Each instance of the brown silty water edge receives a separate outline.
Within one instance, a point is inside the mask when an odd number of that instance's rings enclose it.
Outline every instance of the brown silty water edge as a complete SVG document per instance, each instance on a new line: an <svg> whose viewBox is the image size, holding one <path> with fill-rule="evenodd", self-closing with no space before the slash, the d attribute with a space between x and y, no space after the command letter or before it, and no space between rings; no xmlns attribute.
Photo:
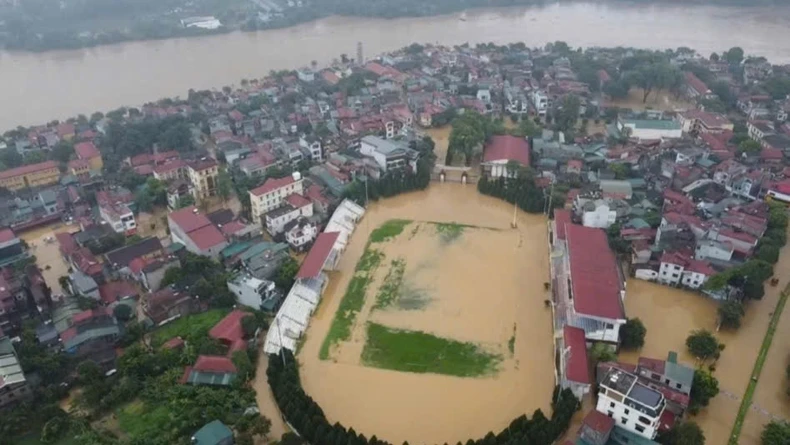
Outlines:
<svg viewBox="0 0 790 445"><path fill-rule="evenodd" d="M457 184L432 184L428 190L404 195L372 204L360 224L330 281L321 304L314 315L299 357L302 381L306 391L320 404L331 422L338 421L369 437L373 435L395 443L443 443L482 437L490 431L499 431L518 415L530 414L538 407L548 414L553 384L551 313L543 304L546 297L543 284L548 278L546 222L542 215L517 214L518 228L512 230L513 207L501 201L479 195L474 187ZM416 374L369 368L360 364L359 357L364 346L364 326L367 319L394 327L421 330L457 340L474 342L502 353L504 359L495 375L478 378L462 378L431 374ZM451 222L500 229L496 231L470 229L456 242L441 247L425 223L411 241L382 243L381 247L387 256L368 289L365 306L358 317L350 340L333 349L330 360L320 361L318 353L356 264L364 249L371 231L389 219L408 219L418 221ZM405 261L404 283L429 295L430 302L419 310L373 309L376 290L384 279L391 260L401 256ZM514 355L510 356L506 345L517 324ZM403 237L409 238L412 225L404 230Z"/></svg>

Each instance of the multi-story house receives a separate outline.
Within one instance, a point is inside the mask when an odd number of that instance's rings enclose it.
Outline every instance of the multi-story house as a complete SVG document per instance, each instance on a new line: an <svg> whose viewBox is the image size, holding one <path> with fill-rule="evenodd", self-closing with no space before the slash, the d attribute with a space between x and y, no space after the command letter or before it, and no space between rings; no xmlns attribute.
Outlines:
<svg viewBox="0 0 790 445"><path fill-rule="evenodd" d="M363 155L373 158L383 172L394 170L407 170L412 172L416 172L416 162L419 155L416 151L411 149L404 143L397 141L393 141L374 136L366 136L361 139L359 151Z"/></svg>
<svg viewBox="0 0 790 445"><path fill-rule="evenodd" d="M136 220L132 211L125 203L108 203L103 205L99 205L99 214L102 220L108 224L115 232L130 236L135 234L137 230Z"/></svg>
<svg viewBox="0 0 790 445"><path fill-rule="evenodd" d="M83 311L72 316L70 327L60 334L63 345L64 353L78 359L89 359L94 361L105 369L110 369L113 365L116 356L115 349L115 344L120 336L121 330L110 309L102 307L97 309Z"/></svg>
<svg viewBox="0 0 790 445"><path fill-rule="evenodd" d="M283 232L289 223L301 217L309 217L313 216L313 206L311 201L301 195L295 194L291 194L285 198L282 206L270 211L265 214L265 226L267 230L273 237Z"/></svg>
<svg viewBox="0 0 790 445"><path fill-rule="evenodd" d="M171 240L175 243L180 243L185 246L187 251L200 255L216 258L220 253L228 244L227 240L220 230L204 215L200 213L195 206L190 206L168 214L168 226L170 230Z"/></svg>
<svg viewBox="0 0 790 445"><path fill-rule="evenodd" d="M705 261L690 258L679 252L666 252L661 256L658 277L658 282L670 285L682 285L693 289L697 289L703 286L710 276L714 275L717 272Z"/></svg>
<svg viewBox="0 0 790 445"><path fill-rule="evenodd" d="M40 163L27 165L7 170L0 172L0 186L9 190L14 191L29 187L35 187L56 184L60 178L60 173L57 162L52 161L47 161Z"/></svg>
<svg viewBox="0 0 790 445"><path fill-rule="evenodd" d="M202 158L201 160L189 163L187 169L188 177L192 185L195 199L199 200L216 195L217 191L218 163L213 159L208 158Z"/></svg>
<svg viewBox="0 0 790 445"><path fill-rule="evenodd" d="M304 191L304 187L303 180L300 173L294 172L291 176L287 176L282 178L269 178L261 186L249 191L250 196L253 222L260 225L263 221L262 216L268 212L282 206L283 201L288 195L295 194L303 195Z"/></svg>
<svg viewBox="0 0 790 445"><path fill-rule="evenodd" d="M74 149L77 159L87 161L89 164L91 170L97 171L101 171L103 167L103 162L101 154L97 147L91 142L82 142L75 144Z"/></svg>
<svg viewBox="0 0 790 445"><path fill-rule="evenodd" d="M612 418L617 426L651 440L655 438L661 425L660 420L666 406L666 401L662 393L639 382L637 376L623 370L611 367L608 372L599 379L599 389L596 410Z"/></svg>
<svg viewBox="0 0 790 445"><path fill-rule="evenodd" d="M323 158L323 154L321 141L310 136L302 136L299 140L299 144L305 151L309 152L311 160L315 162L320 162Z"/></svg>
<svg viewBox="0 0 790 445"><path fill-rule="evenodd" d="M32 398L33 393L27 381L16 354L11 339L0 330L0 395L0 409L11 407L21 402L26 401Z"/></svg>
<svg viewBox="0 0 790 445"><path fill-rule="evenodd" d="M319 232L318 226L305 218L300 218L286 225L285 230L285 240L292 249L298 252L303 251L317 236Z"/></svg>
<svg viewBox="0 0 790 445"><path fill-rule="evenodd" d="M28 253L27 249L20 239L15 234L11 229L5 228L7 229L0 229L0 266L11 264L27 257Z"/></svg>
<svg viewBox="0 0 790 445"><path fill-rule="evenodd" d="M186 161L179 159L175 159L168 162L166 162L153 168L153 176L161 181L166 182L178 179L186 179L188 178Z"/></svg>

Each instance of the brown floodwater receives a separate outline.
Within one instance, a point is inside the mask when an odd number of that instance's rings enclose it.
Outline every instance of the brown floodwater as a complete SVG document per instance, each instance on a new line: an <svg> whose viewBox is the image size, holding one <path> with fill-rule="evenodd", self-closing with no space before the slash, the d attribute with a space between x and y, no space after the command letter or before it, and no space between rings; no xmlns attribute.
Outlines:
<svg viewBox="0 0 790 445"><path fill-rule="evenodd" d="M695 48L705 55L741 45L747 53L765 56L775 63L787 63L790 59L790 6L737 7L664 2L653 4L622 2L552 2L544 6L470 10L461 21L459 13L433 17L389 19L333 17L284 29L159 41L132 42L87 49L38 53L0 52L0 103L15 105L0 108L0 129L36 124L98 110L106 111L124 105L136 105L163 97L186 96L188 89L218 88L248 78L262 77L271 70L292 69L309 65L313 59L323 66L344 53L355 58L357 42L362 42L366 58L416 42L450 44L493 42L500 44L522 41L531 46L542 46L547 42L563 40L574 46L630 46L663 49L683 46Z"/></svg>
<svg viewBox="0 0 790 445"><path fill-rule="evenodd" d="M330 422L338 421L369 437L373 435L395 443L453 443L483 436L490 431L499 431L515 417L542 408L548 415L553 384L551 313L544 307L545 293L542 286L548 275L546 227L545 219L539 215L517 214L518 229L510 229L514 209L504 202L478 194L474 186L457 184L432 184L427 191L412 193L372 204L360 224L330 281L321 304L313 317L299 356L301 378L305 389L322 407ZM473 342L502 354L504 359L495 375L481 378L460 378L434 374L407 373L364 367L359 360L364 341L365 320L373 320L392 327L422 330L457 340ZM423 221L455 222L501 230L466 229L457 241L445 242L433 233L435 226L424 224L413 234L414 225L406 227L399 240L378 245L387 257L376 273L369 287L365 306L357 318L351 339L332 350L330 360L320 361L318 352L371 231L385 221L395 218ZM425 304L416 310L393 308L371 310L377 289L394 258L403 258L406 263L403 285L425 297ZM516 325L514 355L510 355L506 345Z"/></svg>
<svg viewBox="0 0 790 445"><path fill-rule="evenodd" d="M20 235L20 238L25 240L29 245L31 253L36 256L38 267L42 270L42 274L52 291L53 298L64 293L59 283L58 277L68 275L68 265L60 254L59 245L54 238L55 233L67 232L71 233L79 231L79 227L75 225L64 225L60 223L48 226L25 232ZM44 238L52 238L52 242L46 242Z"/></svg>

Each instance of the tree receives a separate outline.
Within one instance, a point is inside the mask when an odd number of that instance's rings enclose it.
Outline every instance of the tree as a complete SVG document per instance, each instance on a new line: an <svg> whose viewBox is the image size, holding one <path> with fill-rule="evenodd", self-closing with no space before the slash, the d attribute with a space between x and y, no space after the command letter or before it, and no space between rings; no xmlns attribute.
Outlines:
<svg viewBox="0 0 790 445"><path fill-rule="evenodd" d="M719 387L718 380L709 372L703 369L697 369L694 374L690 398L689 411L695 415L702 408L708 405L710 400L719 393Z"/></svg>
<svg viewBox="0 0 790 445"><path fill-rule="evenodd" d="M723 55L724 59L731 65L739 65L743 61L744 57L744 50L739 47L733 47L726 51Z"/></svg>
<svg viewBox="0 0 790 445"><path fill-rule="evenodd" d="M710 61L717 62L719 61L719 56L716 52L712 52L709 58Z"/></svg>
<svg viewBox="0 0 790 445"><path fill-rule="evenodd" d="M749 139L741 142L738 146L738 153L745 153L748 155L756 154L760 152L762 148L759 142Z"/></svg>
<svg viewBox="0 0 790 445"><path fill-rule="evenodd" d="M579 116L580 100L578 96L571 94L564 97L560 105L554 114L556 127L559 131L566 132L573 131Z"/></svg>
<svg viewBox="0 0 790 445"><path fill-rule="evenodd" d="M187 194L177 199L177 203L176 207L179 209L188 207L193 206L196 204L194 196L190 194Z"/></svg>
<svg viewBox="0 0 790 445"><path fill-rule="evenodd" d="M114 317L120 321L125 322L129 321L132 317L133 313L132 309L129 305L125 304L118 304L113 310Z"/></svg>
<svg viewBox="0 0 790 445"><path fill-rule="evenodd" d="M229 199L233 191L233 186L231 178L229 174L225 170L221 170L218 174L217 181L217 193L224 203Z"/></svg>
<svg viewBox="0 0 790 445"><path fill-rule="evenodd" d="M292 257L288 257L280 267L273 280L275 285L287 293L293 285L297 273L299 269L299 264Z"/></svg>
<svg viewBox="0 0 790 445"><path fill-rule="evenodd" d="M761 436L761 445L785 445L790 443L790 423L785 421L773 420L765 426Z"/></svg>
<svg viewBox="0 0 790 445"><path fill-rule="evenodd" d="M623 99L627 97L630 91L631 86L628 79L622 79L618 80L614 80L609 82L604 86L603 91L609 96L614 99Z"/></svg>
<svg viewBox="0 0 790 445"><path fill-rule="evenodd" d="M643 89L643 104L647 101L649 94L655 90L669 88L676 83L676 79L681 76L680 71L669 63L665 58L650 58L650 59L637 62L637 66L628 75L629 81L634 85Z"/></svg>
<svg viewBox="0 0 790 445"><path fill-rule="evenodd" d="M686 339L686 345L692 355L698 359L702 360L706 360L717 357L720 351L721 345L713 334L709 330L701 329L692 332Z"/></svg>
<svg viewBox="0 0 790 445"><path fill-rule="evenodd" d="M674 426L667 432L660 436L659 440L661 444L668 445L705 445L705 436L698 424L690 421L684 421L674 425Z"/></svg>
<svg viewBox="0 0 790 445"><path fill-rule="evenodd" d="M728 300L720 303L718 310L719 320L722 327L736 329L740 327L742 318L745 314L744 306L740 301L734 300Z"/></svg>
<svg viewBox="0 0 790 445"><path fill-rule="evenodd" d="M626 349L640 349L644 344L644 339L647 331L644 325L639 318L633 318L627 320L625 324L620 329L621 346Z"/></svg>
<svg viewBox="0 0 790 445"><path fill-rule="evenodd" d="M615 352L607 345L603 343L594 343L589 351L589 355L593 363L596 364L602 362L606 362L613 361L617 359Z"/></svg>
<svg viewBox="0 0 790 445"><path fill-rule="evenodd" d="M243 333L245 338L249 338L253 337L255 333L259 326L258 320L253 316L246 316L241 319L241 324Z"/></svg>
<svg viewBox="0 0 790 445"><path fill-rule="evenodd" d="M759 244L755 253L755 258L765 261L772 264L776 264L778 261L780 253L780 247L777 245L768 243L763 239Z"/></svg>
<svg viewBox="0 0 790 445"><path fill-rule="evenodd" d="M541 126L537 124L533 121L525 116L519 123L518 127L514 133L515 135L523 137L537 137L542 134L542 130Z"/></svg>
<svg viewBox="0 0 790 445"><path fill-rule="evenodd" d="M85 360L78 365L77 370L79 376L81 381L86 384L92 384L96 382L101 379L102 375L101 370L98 364L91 360Z"/></svg>

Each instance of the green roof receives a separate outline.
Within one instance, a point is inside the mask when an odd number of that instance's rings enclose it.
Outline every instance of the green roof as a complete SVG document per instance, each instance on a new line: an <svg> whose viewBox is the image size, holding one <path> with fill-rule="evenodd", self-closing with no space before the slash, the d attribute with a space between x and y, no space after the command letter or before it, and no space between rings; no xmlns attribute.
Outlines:
<svg viewBox="0 0 790 445"><path fill-rule="evenodd" d="M263 253L268 250L272 250L272 253L277 253L284 250L288 250L288 245L283 243L278 243L263 241L250 247L240 255L240 259L245 262Z"/></svg>
<svg viewBox="0 0 790 445"><path fill-rule="evenodd" d="M677 354L674 352L670 352L667 360L665 363L665 375L672 380L688 386L692 386L694 375L694 369L677 363Z"/></svg>
<svg viewBox="0 0 790 445"><path fill-rule="evenodd" d="M224 258L229 258L240 253L244 251L254 244L254 241L243 241L241 242L234 242L230 244L221 251L220 255Z"/></svg>
<svg viewBox="0 0 790 445"><path fill-rule="evenodd" d="M647 119L623 119L622 123L626 125L634 125L636 129L644 129L667 130L677 130L681 128L680 124L678 122L671 120Z"/></svg>
<svg viewBox="0 0 790 445"><path fill-rule="evenodd" d="M171 243L166 249L168 253L175 253L185 248L184 244L178 243Z"/></svg>
<svg viewBox="0 0 790 445"><path fill-rule="evenodd" d="M218 420L214 420L204 426L194 434L193 438L196 445L216 445L222 443L233 437L232 431L224 424Z"/></svg>

